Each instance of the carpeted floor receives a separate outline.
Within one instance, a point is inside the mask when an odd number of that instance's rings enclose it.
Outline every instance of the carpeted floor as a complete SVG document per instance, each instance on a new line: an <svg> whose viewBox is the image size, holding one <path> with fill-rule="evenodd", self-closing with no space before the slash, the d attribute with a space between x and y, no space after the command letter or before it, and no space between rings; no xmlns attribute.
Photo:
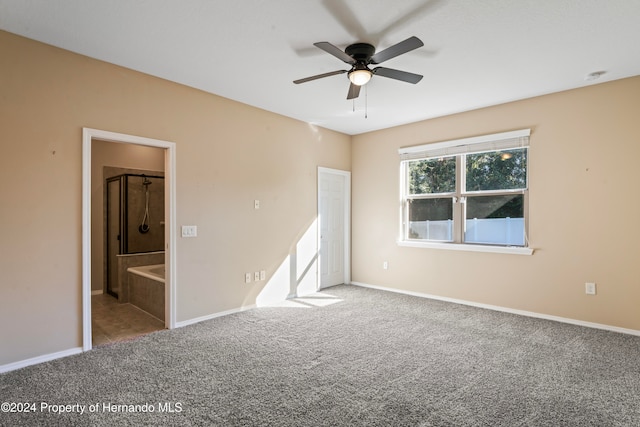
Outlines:
<svg viewBox="0 0 640 427"><path fill-rule="evenodd" d="M315 426L640 426L640 337L615 333L352 286L338 286L317 294L284 303L278 307L259 308L178 329L155 332L134 341L101 347L88 352L0 375L0 402L28 403L35 413L0 413L0 426L34 425ZM69 405L70 413L56 413L62 408L48 405Z"/></svg>

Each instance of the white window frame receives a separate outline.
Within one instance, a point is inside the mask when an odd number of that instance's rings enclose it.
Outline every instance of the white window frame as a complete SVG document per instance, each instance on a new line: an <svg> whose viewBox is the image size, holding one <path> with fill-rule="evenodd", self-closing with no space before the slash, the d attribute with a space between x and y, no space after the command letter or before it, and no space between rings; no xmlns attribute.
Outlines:
<svg viewBox="0 0 640 427"><path fill-rule="evenodd" d="M434 143L402 148L398 150L400 157L400 234L397 242L399 246L482 252L505 253L528 255L532 255L534 250L529 246L528 235L528 181L526 190L517 190L466 192L461 181L464 155L483 152L522 148L529 148L530 128L513 131ZM525 195L525 246L488 245L456 241L452 242L443 242L412 239L408 239L406 229L408 222L406 203L408 188L408 177L406 169L408 161L428 158L456 156L457 165L456 169L457 193L454 197L464 197L468 194L481 194L485 195L514 193ZM454 207L454 240L461 235L462 219L460 204L462 200L456 200Z"/></svg>

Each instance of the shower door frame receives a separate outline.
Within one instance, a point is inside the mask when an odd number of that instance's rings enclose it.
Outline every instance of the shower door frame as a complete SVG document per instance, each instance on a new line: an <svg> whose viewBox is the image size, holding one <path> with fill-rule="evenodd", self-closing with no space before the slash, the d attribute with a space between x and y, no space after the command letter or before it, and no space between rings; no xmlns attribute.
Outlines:
<svg viewBox="0 0 640 427"><path fill-rule="evenodd" d="M174 142L118 133L84 127L83 131L82 168L82 320L83 352L92 349L91 298L91 207L92 190L91 173L92 164L91 159L92 143L93 139L109 142L140 145L163 148L165 152L165 165L164 169L165 187L165 263L166 267L165 288L165 328L172 329L176 327L176 262L177 258L175 237L177 228L176 223L176 143Z"/></svg>
<svg viewBox="0 0 640 427"><path fill-rule="evenodd" d="M121 231L125 216L123 212L124 196L124 185L122 178L122 174L118 176L105 179L106 203L106 211L107 211L105 224L106 228L106 237L105 235L106 250L104 257L106 261L106 268L103 287L107 293L117 298L120 297L118 293L113 291L112 283L113 277L111 277L112 269L112 263L115 262L111 257L112 248L110 243L112 238L111 222L111 210L113 201L110 195L111 190L110 183L117 183L118 191L117 201L118 205L117 232L117 254L123 254L123 239Z"/></svg>

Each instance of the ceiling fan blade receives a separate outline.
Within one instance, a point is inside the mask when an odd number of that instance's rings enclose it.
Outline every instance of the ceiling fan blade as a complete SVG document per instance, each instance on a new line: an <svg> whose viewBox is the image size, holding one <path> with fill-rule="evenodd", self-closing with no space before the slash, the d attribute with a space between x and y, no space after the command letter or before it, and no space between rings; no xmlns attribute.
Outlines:
<svg viewBox="0 0 640 427"><path fill-rule="evenodd" d="M359 95L360 90L361 86L350 83L347 99L348 100L354 99L358 97Z"/></svg>
<svg viewBox="0 0 640 427"><path fill-rule="evenodd" d="M336 70L338 71L334 71L317 75L312 76L305 78L299 79L292 82L295 84L299 84L311 81L318 79L335 75L342 74L347 72L347 70Z"/></svg>
<svg viewBox="0 0 640 427"><path fill-rule="evenodd" d="M374 74L414 84L418 83L424 76L404 71L389 68L381 67L377 67L372 70Z"/></svg>
<svg viewBox="0 0 640 427"><path fill-rule="evenodd" d="M323 0L322 3L325 8L349 34L356 39L363 41L367 38L367 32L358 19L356 15L349 7L344 0Z"/></svg>
<svg viewBox="0 0 640 427"><path fill-rule="evenodd" d="M384 28L377 32L377 39L383 39L387 34L391 34L401 28L406 27L409 23L418 21L421 18L434 11L444 4L445 0L424 0L412 9L406 11L403 15L391 23Z"/></svg>
<svg viewBox="0 0 640 427"><path fill-rule="evenodd" d="M414 36L409 38L392 46L377 53L372 56L370 63L374 64L378 64L410 51L418 48L424 46L424 44L421 40Z"/></svg>
<svg viewBox="0 0 640 427"><path fill-rule="evenodd" d="M346 63L353 65L356 61L352 57L348 55L337 47L332 44L328 42L318 42L313 45L336 57Z"/></svg>

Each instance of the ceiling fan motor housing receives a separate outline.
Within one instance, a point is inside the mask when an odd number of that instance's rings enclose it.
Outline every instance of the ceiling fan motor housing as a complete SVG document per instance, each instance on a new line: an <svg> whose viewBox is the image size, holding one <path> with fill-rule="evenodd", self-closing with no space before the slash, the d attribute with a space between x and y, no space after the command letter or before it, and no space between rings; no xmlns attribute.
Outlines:
<svg viewBox="0 0 640 427"><path fill-rule="evenodd" d="M368 64L370 59L374 55L375 51L375 47L373 45L366 43L356 43L346 47L345 53L350 56L358 63Z"/></svg>

